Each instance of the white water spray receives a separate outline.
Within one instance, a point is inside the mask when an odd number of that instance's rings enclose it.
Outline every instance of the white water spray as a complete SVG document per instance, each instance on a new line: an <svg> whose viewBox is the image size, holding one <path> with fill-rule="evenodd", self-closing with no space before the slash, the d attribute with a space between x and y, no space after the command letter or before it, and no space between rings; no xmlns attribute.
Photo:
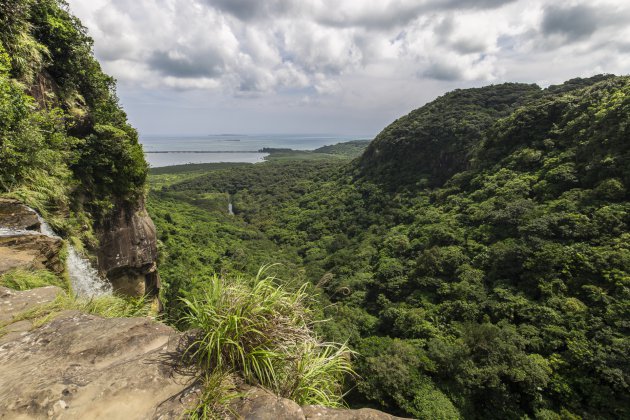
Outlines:
<svg viewBox="0 0 630 420"><path fill-rule="evenodd" d="M77 295L89 297L105 295L112 293L112 286L108 281L100 277L97 270L93 267L88 260L80 255L68 241L66 241L67 245L68 254L66 262L66 267L70 280L72 289ZM40 223L40 232L49 237L60 238L45 220L36 212L32 209L29 209L36 214Z"/></svg>

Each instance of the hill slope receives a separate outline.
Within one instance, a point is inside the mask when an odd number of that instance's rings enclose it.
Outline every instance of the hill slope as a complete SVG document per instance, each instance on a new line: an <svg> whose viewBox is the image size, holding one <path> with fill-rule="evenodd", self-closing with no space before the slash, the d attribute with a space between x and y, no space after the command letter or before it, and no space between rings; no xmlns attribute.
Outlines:
<svg viewBox="0 0 630 420"><path fill-rule="evenodd" d="M540 98L576 90L605 79L608 76L597 76L590 79L575 79L559 86L553 86L543 91L536 85L508 83L480 88L457 90L450 92L390 124L377 136L360 159L359 164L362 174L394 190L405 187L414 188L425 186L440 186L454 174L470 167L470 159L474 150L484 138L489 128L500 119L507 117L519 107Z"/></svg>

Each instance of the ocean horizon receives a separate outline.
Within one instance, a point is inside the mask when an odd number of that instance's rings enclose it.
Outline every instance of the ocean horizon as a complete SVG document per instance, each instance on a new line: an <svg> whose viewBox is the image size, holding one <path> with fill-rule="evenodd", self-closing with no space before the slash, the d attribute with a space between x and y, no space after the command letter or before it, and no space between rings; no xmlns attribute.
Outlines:
<svg viewBox="0 0 630 420"><path fill-rule="evenodd" d="M140 142L143 146L146 160L151 167L160 167L196 163L239 162L255 163L263 161L268 154L259 151L265 148L287 148L295 150L312 150L324 146L356 140L370 139L374 136L347 135L292 134L215 134L202 136L146 135L140 135Z"/></svg>

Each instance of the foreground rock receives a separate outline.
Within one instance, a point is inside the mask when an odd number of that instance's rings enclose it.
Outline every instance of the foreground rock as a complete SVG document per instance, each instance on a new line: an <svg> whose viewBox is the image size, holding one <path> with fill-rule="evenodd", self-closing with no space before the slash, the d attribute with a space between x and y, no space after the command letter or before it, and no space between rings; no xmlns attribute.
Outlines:
<svg viewBox="0 0 630 420"><path fill-rule="evenodd" d="M318 406L305 406L301 407L296 403L290 400L284 398L280 398L268 391L253 387L244 389L246 395L234 402L232 406L233 410L237 413L237 419L252 420L307 420L311 419L332 420L405 420L379 411L365 408L356 410L344 409L335 409Z"/></svg>
<svg viewBox="0 0 630 420"><path fill-rule="evenodd" d="M190 399L194 399L193 375L177 370L175 349L179 341L179 334L169 327L145 318L105 319L68 310L51 322L35 330L0 337L0 419L30 418L85 419L168 419L182 416ZM6 301L17 297L6 297L6 291L0 309L8 306Z"/></svg>
<svg viewBox="0 0 630 420"><path fill-rule="evenodd" d="M52 238L40 232L41 224L37 214L31 209L14 199L0 198L0 275L14 269L47 269L59 274L65 270L59 255L63 247L63 241L58 238Z"/></svg>
<svg viewBox="0 0 630 420"><path fill-rule="evenodd" d="M38 328L30 321L18 318L23 312L53 301L63 290L53 286L24 291L16 291L0 287L0 336L0 419L181 419L188 407L193 407L199 392L194 371L184 369L180 363L184 335L167 326L147 318L128 318L106 319L74 311L64 311L52 321ZM372 409L342 410L313 406L301 407L294 402L258 388L244 386L242 390L245 395L231 404L237 419L266 420L393 420L398 418Z"/></svg>
<svg viewBox="0 0 630 420"><path fill-rule="evenodd" d="M65 293L61 288L54 286L50 286L24 291L16 291L4 287L0 287L0 327L4 326L0 339L8 341L12 339L21 337L23 332L30 331L33 327L33 323L29 320L20 320L19 317L23 313L32 309L39 305L46 304L54 301L57 296Z"/></svg>
<svg viewBox="0 0 630 420"><path fill-rule="evenodd" d="M13 199L4 198L0 198L0 228L4 228L16 230L28 230L39 231L40 227L40 222L36 214L29 208L18 201Z"/></svg>
<svg viewBox="0 0 630 420"><path fill-rule="evenodd" d="M41 224L36 213L31 209L14 199L0 198L0 275L14 269L48 269L58 274L62 272L64 268L59 255L63 247L63 241L57 238L52 238L39 232Z"/></svg>

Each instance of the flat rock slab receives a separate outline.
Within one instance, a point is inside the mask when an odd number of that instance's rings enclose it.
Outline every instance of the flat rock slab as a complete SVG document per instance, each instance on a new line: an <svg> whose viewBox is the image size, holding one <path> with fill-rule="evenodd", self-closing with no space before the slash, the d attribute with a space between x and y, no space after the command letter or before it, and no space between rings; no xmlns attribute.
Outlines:
<svg viewBox="0 0 630 420"><path fill-rule="evenodd" d="M0 419L154 419L180 418L190 400L194 400L196 393L191 372L179 371L176 349L181 335L171 328L146 318L129 318L107 319L68 310L48 324L34 330L23 333L18 337L7 335L0 338Z"/></svg>
<svg viewBox="0 0 630 420"><path fill-rule="evenodd" d="M30 234L24 234L0 236L0 275L13 269L48 269L58 274L64 271L64 266L59 258L59 254L63 246L63 242L61 239L47 236L43 234L35 233Z"/></svg>
<svg viewBox="0 0 630 420"><path fill-rule="evenodd" d="M0 325L12 322L15 317L20 314L39 305L48 303L53 301L59 294L65 293L61 288L54 286L49 286L23 291L17 291L4 287L0 287Z"/></svg>
<svg viewBox="0 0 630 420"><path fill-rule="evenodd" d="M15 199L0 198L0 227L17 230L40 230L40 222L35 212Z"/></svg>
<svg viewBox="0 0 630 420"><path fill-rule="evenodd" d="M0 336L0 419L157 419L162 420L183 418L187 407L193 406L199 394L195 372L183 369L179 361L182 353L183 334L165 325L146 318L125 318L107 319L74 311L64 311L52 321L36 329L29 321L15 319L17 315L38 305L50 302L63 291L53 286L25 291L15 291L0 287L0 325L6 325ZM349 410L310 406L301 407L296 403L259 388L242 385L244 396L234 401L232 405L237 419L254 420L394 420L399 418L371 409Z"/></svg>

